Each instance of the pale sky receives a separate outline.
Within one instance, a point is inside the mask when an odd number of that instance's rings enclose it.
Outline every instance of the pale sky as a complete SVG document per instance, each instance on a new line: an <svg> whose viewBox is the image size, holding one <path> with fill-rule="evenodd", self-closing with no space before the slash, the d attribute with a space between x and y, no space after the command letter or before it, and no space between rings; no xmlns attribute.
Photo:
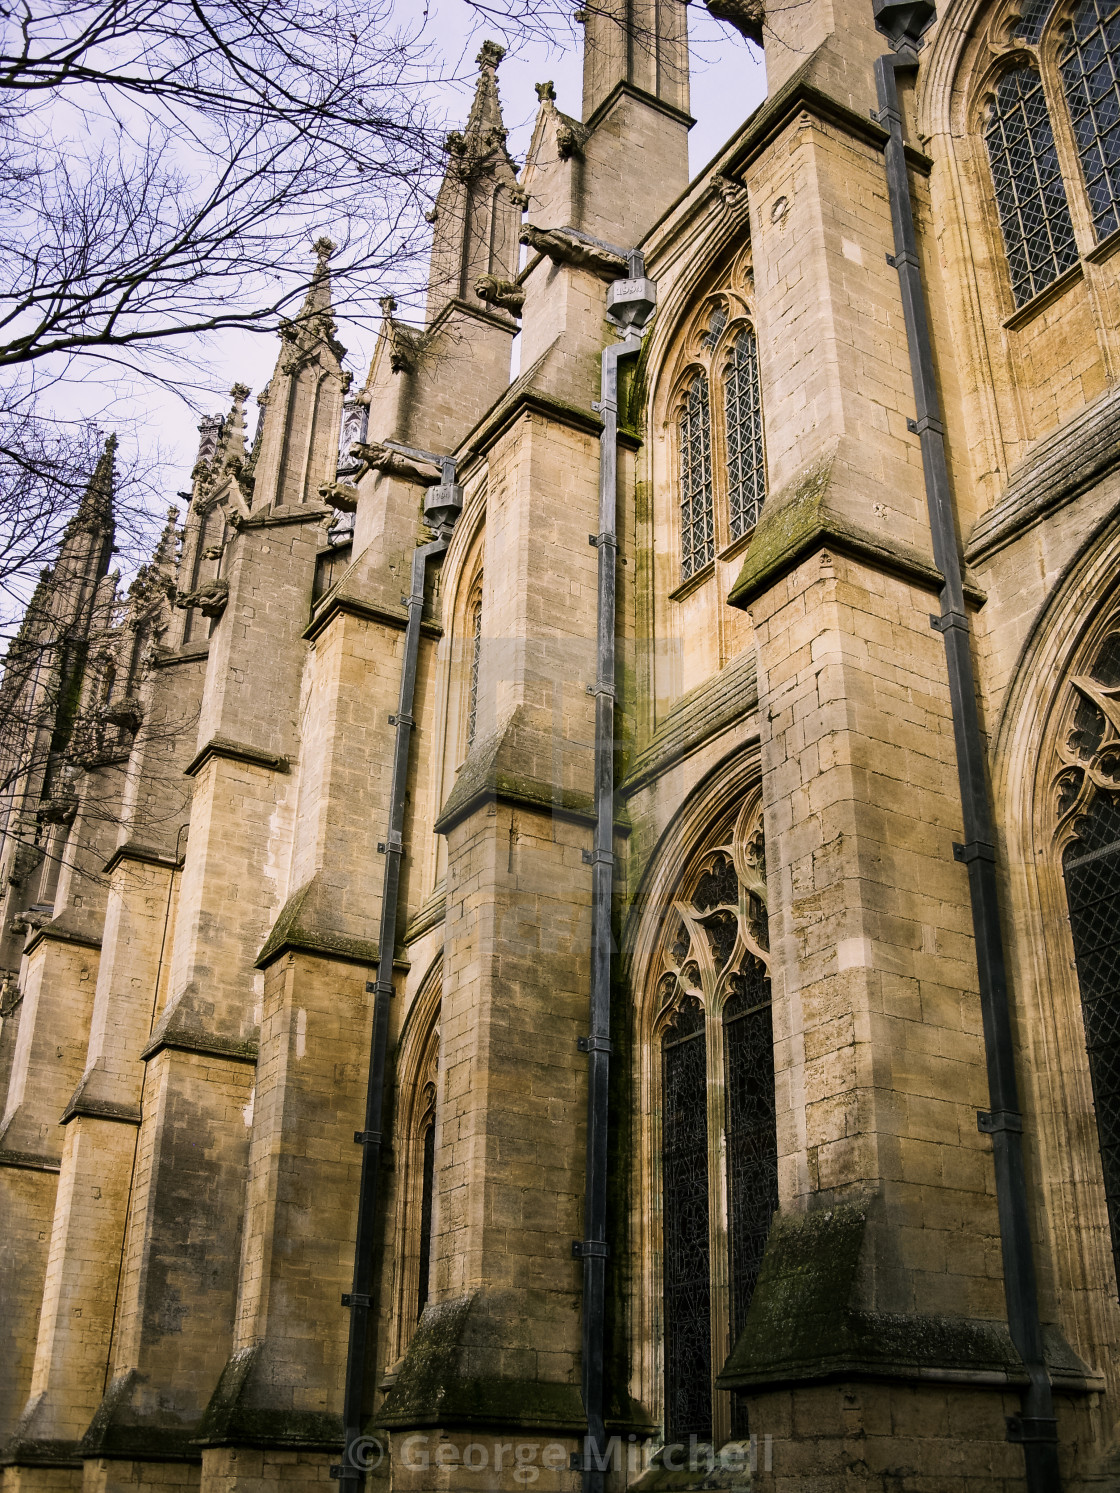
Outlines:
<svg viewBox="0 0 1120 1493"><path fill-rule="evenodd" d="M200 411L167 387L125 376L108 380L104 369L93 371L83 386L69 386L63 396L67 411L95 417L105 430L118 428L123 461L139 457L149 469L158 462L158 480L168 503L176 502L175 491L186 489L197 446ZM701 4L691 4L688 11L691 43L691 104L696 123L690 135L690 169L695 175L711 158L765 97L765 73L760 51L750 47L730 28L713 21ZM532 43L509 51L497 75L511 152L519 164L524 160L537 107L534 83L553 79L559 108L578 117L581 111L581 61L575 37L563 47ZM231 332L181 347L186 364L198 385L191 395L206 413L221 413L229 406L226 391L236 380L248 384L255 394L271 375L280 348L275 335ZM425 29L454 70L463 75L461 108L447 107L465 120L473 89L473 59L487 28L471 28L472 14L462 0L432 0ZM360 383L371 349L371 329L347 323L344 305L338 305L339 336L348 349L347 363ZM251 430L256 418L255 398L249 403Z"/></svg>

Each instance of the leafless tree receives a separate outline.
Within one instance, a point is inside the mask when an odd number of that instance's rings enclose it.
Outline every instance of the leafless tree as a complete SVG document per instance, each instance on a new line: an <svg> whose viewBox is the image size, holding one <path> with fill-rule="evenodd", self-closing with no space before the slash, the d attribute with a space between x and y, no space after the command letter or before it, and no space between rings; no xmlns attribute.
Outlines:
<svg viewBox="0 0 1120 1493"><path fill-rule="evenodd" d="M76 0L25 0L0 6L0 199L0 370L63 354L120 352L224 327L272 327L301 297L310 276L309 229L326 224L340 245L335 274L373 286L421 252L424 198L440 159L441 122L433 116L431 84L440 67L416 20L403 20L388 0Z"/></svg>

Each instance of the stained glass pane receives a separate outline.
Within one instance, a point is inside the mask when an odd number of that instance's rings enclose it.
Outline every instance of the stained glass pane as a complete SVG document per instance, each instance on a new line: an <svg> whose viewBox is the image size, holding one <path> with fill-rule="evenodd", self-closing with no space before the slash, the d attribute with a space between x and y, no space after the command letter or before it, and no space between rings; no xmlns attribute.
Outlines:
<svg viewBox="0 0 1120 1493"><path fill-rule="evenodd" d="M1079 259L1040 76L1032 66L1024 65L1002 75L984 132L1016 305L1023 305Z"/></svg>
<svg viewBox="0 0 1120 1493"><path fill-rule="evenodd" d="M1066 849L1063 864L1094 1100L1110 1230L1118 1281L1120 1277L1120 795L1100 794L1086 818L1078 822L1078 837Z"/></svg>
<svg viewBox="0 0 1120 1493"><path fill-rule="evenodd" d="M711 1347L707 1114L706 1109L706 1047L702 1010L697 1006L679 1017L663 1038L663 1135L662 1139L667 1436L672 1440L686 1440L691 1434L708 1441L712 1428Z"/></svg>
<svg viewBox="0 0 1120 1493"><path fill-rule="evenodd" d="M1118 142L1114 127L1120 119L1120 87L1118 83L1118 59L1120 55L1120 4L1115 0L1081 0L1074 13L1060 60L1061 73L1078 147L1098 241L1117 227L1120 183L1110 169L1117 158Z"/></svg>
<svg viewBox="0 0 1120 1493"><path fill-rule="evenodd" d="M423 1139L423 1161L419 1253L419 1281L417 1297L417 1318L422 1314L429 1297L431 1240L434 1184L434 1157L435 1129L434 1121L426 1127Z"/></svg>
<svg viewBox="0 0 1120 1493"><path fill-rule="evenodd" d="M714 558L710 416L708 382L703 373L697 373L691 382L679 420L682 554L681 559L681 580L686 580Z"/></svg>
<svg viewBox="0 0 1120 1493"><path fill-rule="evenodd" d="M757 342L753 329L747 328L736 338L724 377L727 437L730 534L732 539L738 538L757 523L765 497L765 471Z"/></svg>

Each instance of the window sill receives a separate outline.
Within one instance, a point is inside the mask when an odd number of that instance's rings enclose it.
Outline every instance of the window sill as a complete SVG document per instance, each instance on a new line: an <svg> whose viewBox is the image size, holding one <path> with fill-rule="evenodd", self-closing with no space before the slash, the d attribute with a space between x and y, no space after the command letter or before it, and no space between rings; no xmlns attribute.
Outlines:
<svg viewBox="0 0 1120 1493"><path fill-rule="evenodd" d="M702 567L668 594L669 601L681 601L691 594L714 575L716 561L712 560Z"/></svg>
<svg viewBox="0 0 1120 1493"><path fill-rule="evenodd" d="M746 549L754 535L758 524L754 524L742 534L728 544L718 553L717 558L721 563L729 561L735 558Z"/></svg>
<svg viewBox="0 0 1120 1493"><path fill-rule="evenodd" d="M1015 331L1027 325L1035 316L1062 296L1069 287L1083 277L1083 264L1079 261L1064 272L1002 323L1005 329Z"/></svg>
<svg viewBox="0 0 1120 1493"><path fill-rule="evenodd" d="M1116 229L1083 256L1084 261L1095 264L1102 263L1111 257L1120 247L1120 229Z"/></svg>

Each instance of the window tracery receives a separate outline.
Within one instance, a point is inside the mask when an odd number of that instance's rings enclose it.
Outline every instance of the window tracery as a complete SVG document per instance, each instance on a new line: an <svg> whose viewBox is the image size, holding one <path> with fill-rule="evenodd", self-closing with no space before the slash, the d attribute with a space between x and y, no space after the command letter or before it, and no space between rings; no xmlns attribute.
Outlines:
<svg viewBox="0 0 1120 1493"><path fill-rule="evenodd" d="M1089 673L1071 677L1067 733L1058 754L1062 764L1054 780L1062 863L1098 1133L1106 1202L1117 1278L1120 1282L1120 626L1112 626L1098 647Z"/></svg>
<svg viewBox="0 0 1120 1493"><path fill-rule="evenodd" d="M661 1174L666 1435L671 1439L711 1437L713 1424L713 1344L742 1331L777 1202L777 1158L764 847L759 803L755 797L742 808L730 832L696 858L665 920L657 988L662 1115ZM727 1271L711 1269L718 1252L727 1261Z"/></svg>

